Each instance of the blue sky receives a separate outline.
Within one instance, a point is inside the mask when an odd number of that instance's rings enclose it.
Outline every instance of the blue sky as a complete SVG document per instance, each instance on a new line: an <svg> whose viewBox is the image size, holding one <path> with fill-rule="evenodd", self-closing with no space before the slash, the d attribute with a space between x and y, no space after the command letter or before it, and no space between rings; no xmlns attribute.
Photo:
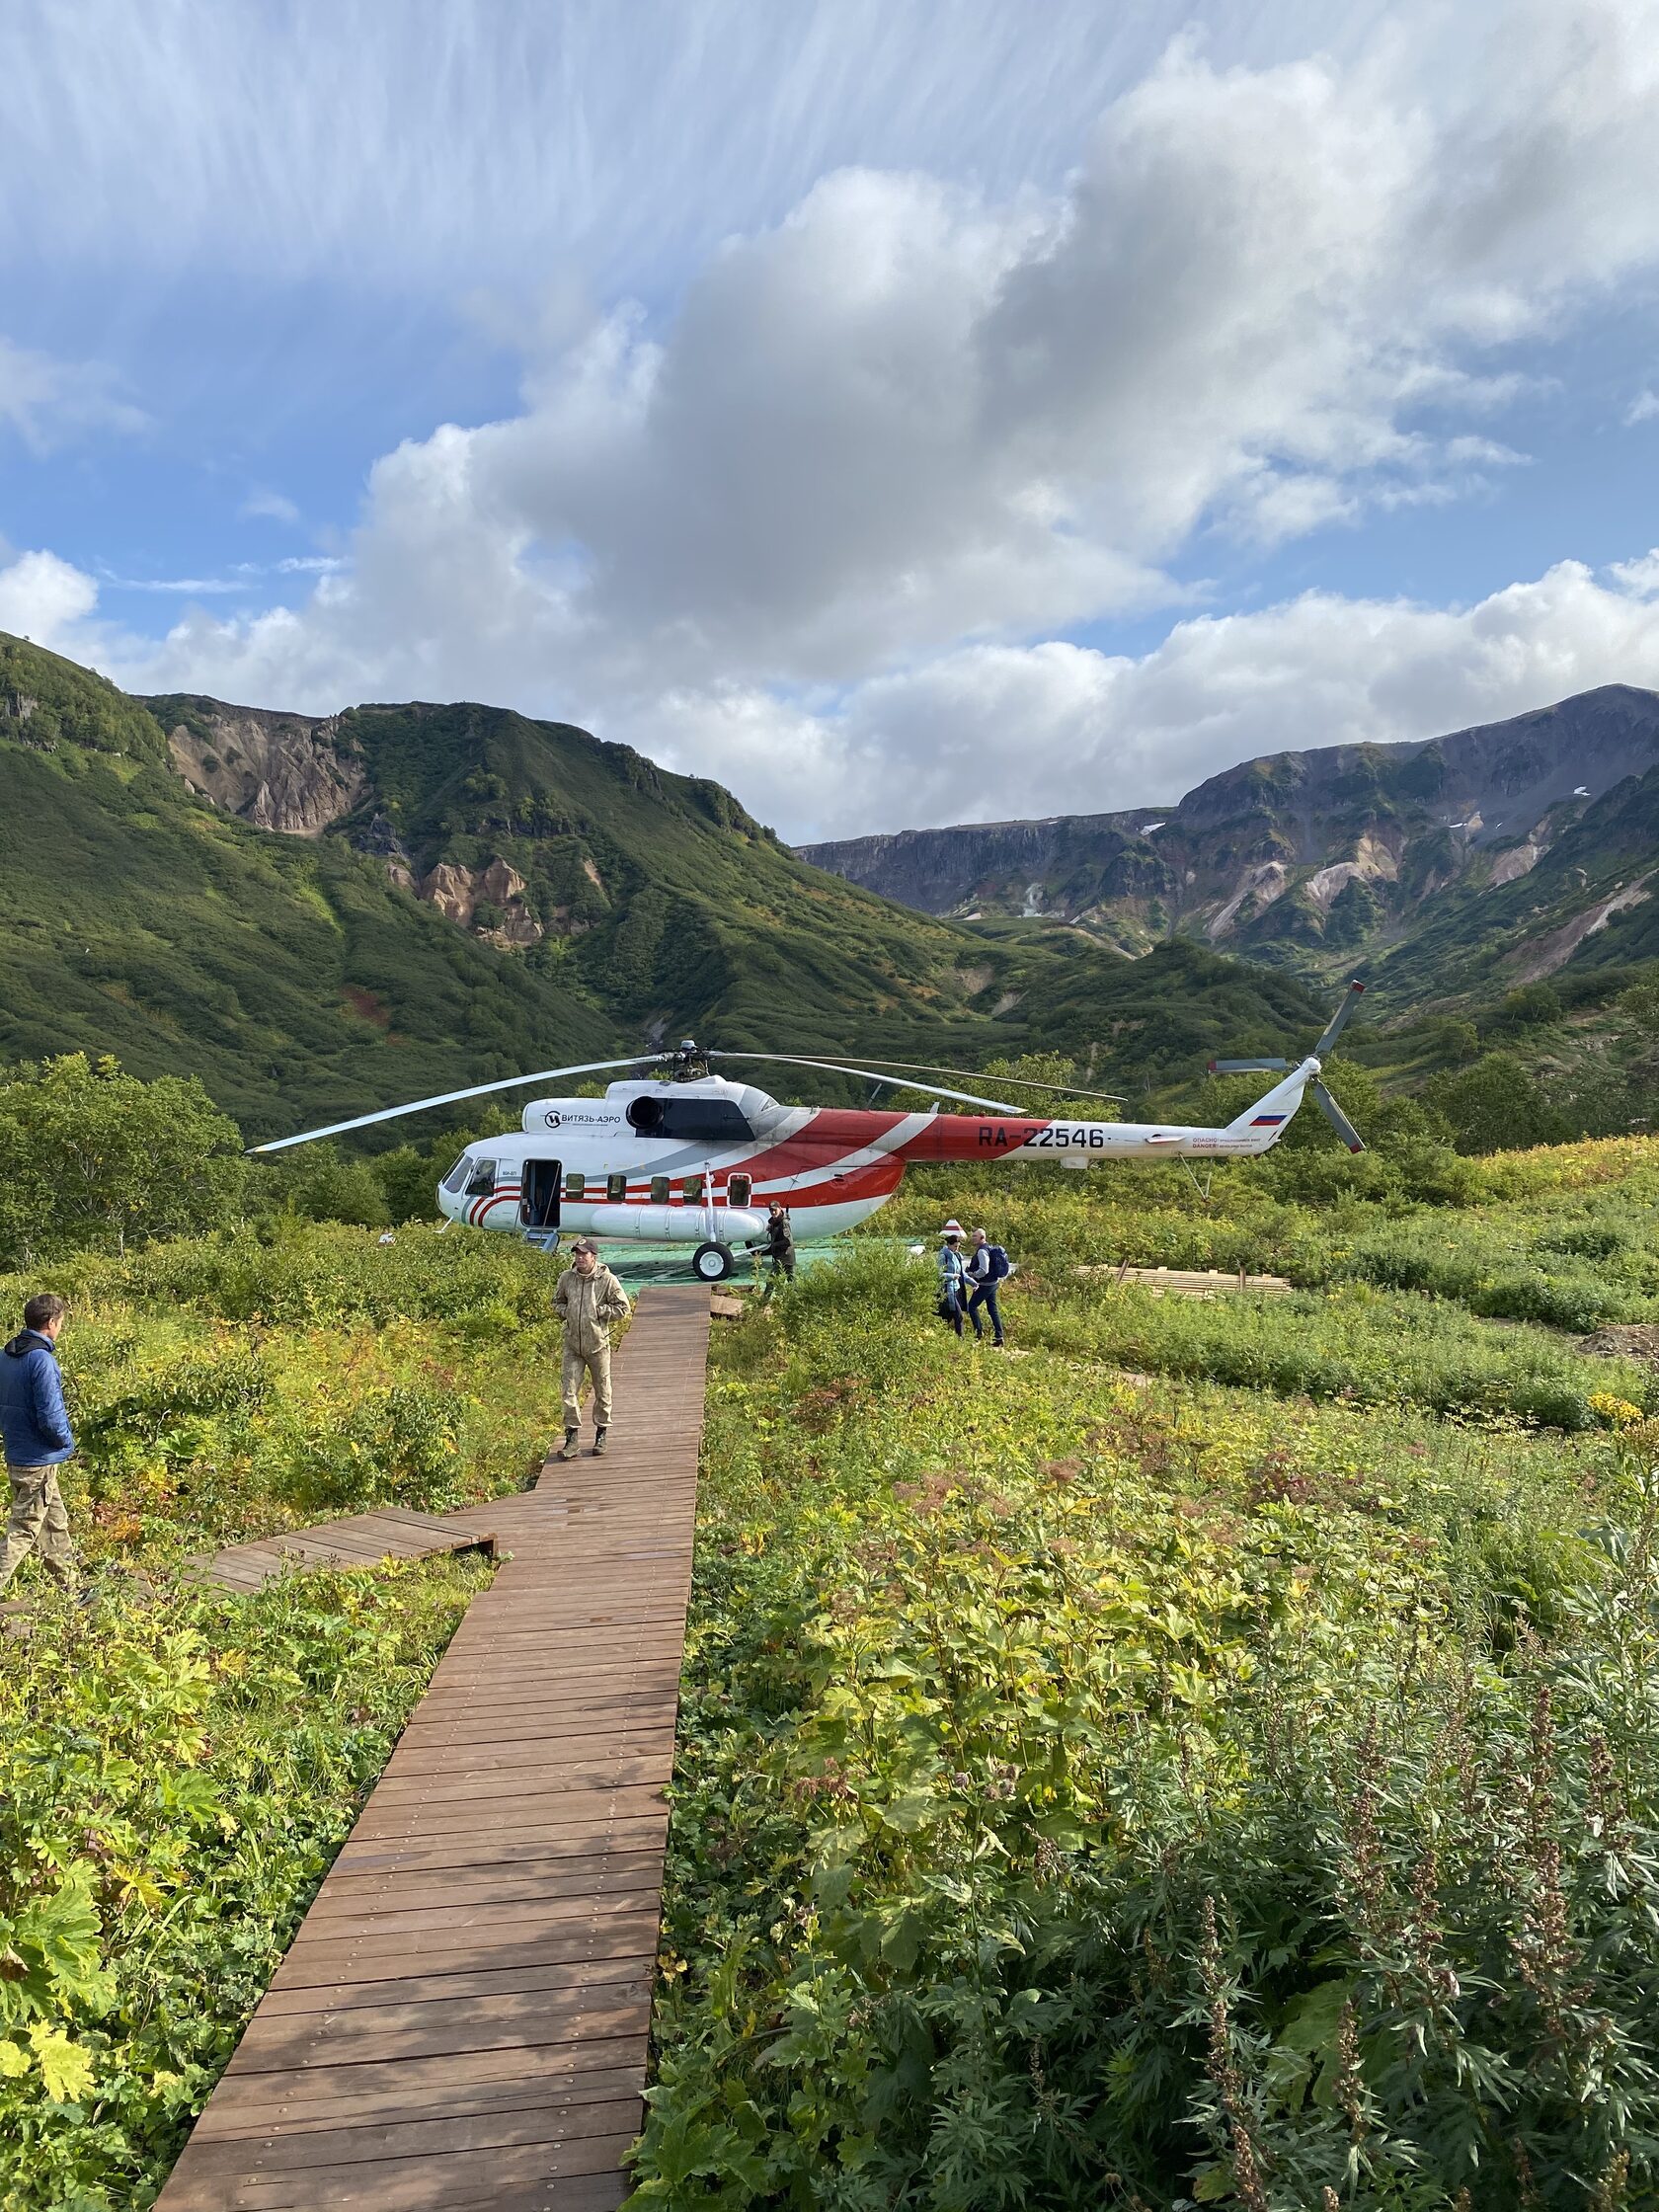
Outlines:
<svg viewBox="0 0 1659 2212"><path fill-rule="evenodd" d="M1659 11L1649 0L1383 7L770 3L209 6L0 3L0 40L14 63L0 167L0 620L130 683L324 713L365 697L472 695L566 717L727 782L785 833L806 835L1163 801L1236 759L1282 746L1427 735L1614 679L1659 685Z"/></svg>

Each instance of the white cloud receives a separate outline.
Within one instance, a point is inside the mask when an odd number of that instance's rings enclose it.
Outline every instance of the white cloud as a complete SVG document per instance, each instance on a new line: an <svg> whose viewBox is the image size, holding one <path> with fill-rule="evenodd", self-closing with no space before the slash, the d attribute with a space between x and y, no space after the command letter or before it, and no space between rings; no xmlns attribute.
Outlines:
<svg viewBox="0 0 1659 2212"><path fill-rule="evenodd" d="M1623 420L1625 427L1633 427L1659 417L1659 394L1650 388L1644 388L1631 402L1624 413Z"/></svg>
<svg viewBox="0 0 1659 2212"><path fill-rule="evenodd" d="M1114 657L1072 645L968 648L902 675L874 679L813 725L810 749L801 747L794 715L781 717L771 753L753 717L724 751L748 770L748 803L796 822L811 814L825 836L971 819L985 821L1170 803L1208 775L1259 754L1359 741L1391 743L1500 719L1604 683L1659 687L1659 551L1598 577L1573 561L1458 611L1315 592L1256 613L1187 619L1144 657ZM722 734L703 725L694 734L703 758L722 750Z"/></svg>
<svg viewBox="0 0 1659 2212"><path fill-rule="evenodd" d="M88 626L98 600L97 581L46 550L25 552L0 569L0 630L22 636L49 649L88 657L103 641Z"/></svg>
<svg viewBox="0 0 1659 2212"><path fill-rule="evenodd" d="M23 348L0 335L0 426L9 426L31 452L40 457L97 431L128 434L147 429L149 420L144 412L121 397L115 372L98 363L64 361L40 352Z"/></svg>

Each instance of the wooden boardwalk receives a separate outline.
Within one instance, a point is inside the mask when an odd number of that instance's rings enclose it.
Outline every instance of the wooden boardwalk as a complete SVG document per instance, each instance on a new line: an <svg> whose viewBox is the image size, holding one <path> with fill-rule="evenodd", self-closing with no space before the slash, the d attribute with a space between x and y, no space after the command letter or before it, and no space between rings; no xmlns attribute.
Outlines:
<svg viewBox="0 0 1659 2212"><path fill-rule="evenodd" d="M640 2130L681 1650L688 1594L709 1315L706 1288L648 1288L617 1359L617 1419L606 1458L547 1462L533 1491L493 1504L484 1518L506 1554L490 1590L473 1602L160 2197L157 2212L597 2212L629 2193L620 2163Z"/></svg>
<svg viewBox="0 0 1659 2212"><path fill-rule="evenodd" d="M189 1564L200 1578L232 1591L248 1592L297 1569L370 1567L389 1559L410 1560L472 1549L496 1550L500 1516L494 1504L461 1513L434 1515L388 1507L195 1556Z"/></svg>

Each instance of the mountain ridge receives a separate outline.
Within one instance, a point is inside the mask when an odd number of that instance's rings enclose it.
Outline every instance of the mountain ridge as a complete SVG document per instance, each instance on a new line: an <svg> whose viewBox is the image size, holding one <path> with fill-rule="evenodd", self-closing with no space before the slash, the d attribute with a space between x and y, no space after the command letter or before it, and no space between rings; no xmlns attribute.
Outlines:
<svg viewBox="0 0 1659 2212"><path fill-rule="evenodd" d="M732 1050L847 1052L974 1066L1036 1049L1061 1052L1135 1094L1192 1076L1216 1051L1281 1051L1288 1035L1316 1034L1321 1011L1298 982L1175 943L1137 963L1065 932L1012 944L917 913L801 862L716 782L679 775L579 729L474 703L374 704L316 719L179 694L130 699L102 677L21 640L0 637L0 924L8 943L7 988L0 995L0 1060L115 1053L137 1074L196 1072L252 1137L273 1135L532 1067L609 1057L690 1031Z"/></svg>
<svg viewBox="0 0 1659 2212"><path fill-rule="evenodd" d="M1225 950L1321 973L1361 952L1385 959L1448 899L1478 935L1471 895L1519 882L1616 790L1659 773L1659 693L1611 684L1502 722L1391 745L1354 744L1261 756L1210 777L1168 807L905 832L800 847L814 864L952 918L1061 919L1132 955L1173 935L1193 935ZM1571 912L1551 912L1544 935L1561 935L1559 965L1578 953ZM1601 889L1590 868L1581 910L1595 908ZM1568 907L1575 886L1556 887Z"/></svg>

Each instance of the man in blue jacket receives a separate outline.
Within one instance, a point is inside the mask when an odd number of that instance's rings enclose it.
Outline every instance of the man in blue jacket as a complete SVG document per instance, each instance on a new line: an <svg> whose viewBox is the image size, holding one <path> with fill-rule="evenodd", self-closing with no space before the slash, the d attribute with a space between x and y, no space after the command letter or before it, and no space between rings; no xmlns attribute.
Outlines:
<svg viewBox="0 0 1659 2212"><path fill-rule="evenodd" d="M76 1578L68 1519L59 1488L57 1470L76 1451L54 1349L66 1311L63 1301L49 1292L31 1299L24 1308L24 1329L0 1350L0 1430L11 1488L10 1520L0 1558L0 1590L6 1586L24 1558L37 1549L42 1565L66 1588L73 1589Z"/></svg>

